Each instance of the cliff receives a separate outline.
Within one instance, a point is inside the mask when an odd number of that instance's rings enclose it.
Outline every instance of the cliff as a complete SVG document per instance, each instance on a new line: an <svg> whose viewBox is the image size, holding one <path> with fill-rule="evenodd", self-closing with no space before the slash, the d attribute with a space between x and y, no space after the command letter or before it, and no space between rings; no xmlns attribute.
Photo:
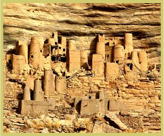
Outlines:
<svg viewBox="0 0 164 136"><path fill-rule="evenodd" d="M32 36L42 36L46 38L50 37L54 31L58 31L60 35L66 36L68 40L69 39L73 39L76 41L76 45L83 46L89 52L94 50L94 37L98 34L105 34L106 38L115 36L116 37L123 37L125 32L132 32L134 37L134 49L144 49L148 54L149 62L153 62L155 61L160 62L161 50L161 13L160 9L161 5L157 3L102 3L76 4L70 3L62 4L56 3L28 3L24 4L12 3L8 3L3 5L3 11L4 45L5 52L10 46L15 46L17 40L22 39L26 39L29 41Z"/></svg>

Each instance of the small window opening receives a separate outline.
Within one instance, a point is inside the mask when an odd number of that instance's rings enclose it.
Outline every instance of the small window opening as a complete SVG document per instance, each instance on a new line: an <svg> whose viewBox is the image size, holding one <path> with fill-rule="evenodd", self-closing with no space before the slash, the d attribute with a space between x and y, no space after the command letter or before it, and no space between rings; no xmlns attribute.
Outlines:
<svg viewBox="0 0 164 136"><path fill-rule="evenodd" d="M117 65L119 62L120 61L116 61Z"/></svg>
<svg viewBox="0 0 164 136"><path fill-rule="evenodd" d="M133 64L132 63L128 63L127 65L132 71L133 67Z"/></svg>
<svg viewBox="0 0 164 136"><path fill-rule="evenodd" d="M110 107L110 101L108 101L107 108L108 111Z"/></svg>
<svg viewBox="0 0 164 136"><path fill-rule="evenodd" d="M109 46L109 42L108 42L104 45Z"/></svg>
<svg viewBox="0 0 164 136"><path fill-rule="evenodd" d="M12 64L11 58L8 62L10 64Z"/></svg>

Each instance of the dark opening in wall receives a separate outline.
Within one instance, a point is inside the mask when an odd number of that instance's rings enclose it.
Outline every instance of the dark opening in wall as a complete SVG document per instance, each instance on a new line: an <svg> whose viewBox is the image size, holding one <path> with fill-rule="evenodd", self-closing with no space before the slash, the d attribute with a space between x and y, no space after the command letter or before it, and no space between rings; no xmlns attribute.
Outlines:
<svg viewBox="0 0 164 136"><path fill-rule="evenodd" d="M128 57L126 58L131 59L133 59L131 57L131 53L128 53Z"/></svg>
<svg viewBox="0 0 164 136"><path fill-rule="evenodd" d="M61 41L62 37L60 36L58 36L58 43L61 44Z"/></svg>
<svg viewBox="0 0 164 136"><path fill-rule="evenodd" d="M55 56L51 56L51 60L54 61L58 60L57 59L57 57Z"/></svg>
<svg viewBox="0 0 164 136"><path fill-rule="evenodd" d="M87 97L90 99L91 99L91 96Z"/></svg>
<svg viewBox="0 0 164 136"><path fill-rule="evenodd" d="M61 47L58 48L61 49Z"/></svg>
<svg viewBox="0 0 164 136"><path fill-rule="evenodd" d="M55 37L55 33L52 33L52 37Z"/></svg>
<svg viewBox="0 0 164 136"><path fill-rule="evenodd" d="M110 101L108 101L107 106L107 110L109 110L110 106L109 108L110 104Z"/></svg>
<svg viewBox="0 0 164 136"><path fill-rule="evenodd" d="M96 99L99 99L99 93L96 93Z"/></svg>
<svg viewBox="0 0 164 136"><path fill-rule="evenodd" d="M31 91L30 92L31 100L34 100L34 91L29 90Z"/></svg>
<svg viewBox="0 0 164 136"><path fill-rule="evenodd" d="M119 61L116 61L117 64L119 64Z"/></svg>
<svg viewBox="0 0 164 136"><path fill-rule="evenodd" d="M7 64L7 68L11 70L12 68L12 61L13 60L9 59Z"/></svg>
<svg viewBox="0 0 164 136"><path fill-rule="evenodd" d="M66 57L60 57L60 61L62 62L66 62Z"/></svg>
<svg viewBox="0 0 164 136"><path fill-rule="evenodd" d="M56 47L51 46L51 53L54 51L52 50Z"/></svg>
<svg viewBox="0 0 164 136"><path fill-rule="evenodd" d="M31 57L32 58L34 58L32 54Z"/></svg>
<svg viewBox="0 0 164 136"><path fill-rule="evenodd" d="M8 62L11 66L12 63L11 58Z"/></svg>
<svg viewBox="0 0 164 136"><path fill-rule="evenodd" d="M133 64L132 63L128 63L127 65L132 71L133 67Z"/></svg>
<svg viewBox="0 0 164 136"><path fill-rule="evenodd" d="M161 66L161 64L157 64L156 66L156 70L159 72L160 72Z"/></svg>
<svg viewBox="0 0 164 136"><path fill-rule="evenodd" d="M154 69L155 67L154 63L151 67L151 69Z"/></svg>
<svg viewBox="0 0 164 136"><path fill-rule="evenodd" d="M78 113L80 114L81 106L81 100L80 100L75 107Z"/></svg>
<svg viewBox="0 0 164 136"><path fill-rule="evenodd" d="M65 48L62 50L65 51Z"/></svg>
<svg viewBox="0 0 164 136"><path fill-rule="evenodd" d="M58 46L51 46L51 54L53 51L53 49L57 50Z"/></svg>
<svg viewBox="0 0 164 136"><path fill-rule="evenodd" d="M109 42L108 41L105 45L105 46L109 46Z"/></svg>
<svg viewBox="0 0 164 136"><path fill-rule="evenodd" d="M48 39L47 38L44 42L44 44L47 44L48 43Z"/></svg>

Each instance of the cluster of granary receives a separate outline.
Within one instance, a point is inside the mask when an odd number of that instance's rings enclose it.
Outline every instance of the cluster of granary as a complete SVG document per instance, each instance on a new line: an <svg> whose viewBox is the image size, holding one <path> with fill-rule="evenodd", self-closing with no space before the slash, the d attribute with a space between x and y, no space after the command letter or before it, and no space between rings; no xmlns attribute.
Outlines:
<svg viewBox="0 0 164 136"><path fill-rule="evenodd" d="M80 48L76 46L73 40L66 40L66 37L58 36L58 32L54 32L53 37L45 40L41 37L33 37L29 45L28 45L27 41L18 41L17 46L16 44L15 54L6 54L7 63L11 64L13 72L17 74L21 74L24 72L29 73L30 69L42 70L47 69L53 69L53 63L59 61L66 62L66 67L69 72L76 70L78 70L82 67L87 69L89 65L88 64L88 55L85 50L80 50ZM117 64L121 65L123 63L126 70L128 65L130 69L134 71L147 71L148 68L147 63L147 55L144 50L138 51L133 49L133 37L131 33L125 33L124 43L120 43L118 39L114 38L109 40L106 40L104 35L98 35L97 38L96 48L95 52L92 56L92 72L94 76L100 77L104 77L109 78L111 73L110 71L114 69L119 69Z"/></svg>
<svg viewBox="0 0 164 136"><path fill-rule="evenodd" d="M60 60L64 61L66 57L66 37L64 37L58 36L58 33L56 31L53 35L53 38L49 38L45 40L44 39L43 37L33 37L31 40L29 46L27 41L21 41L23 40L18 41L15 49L15 53L13 54L7 54L6 59L7 59L7 63L12 65L12 69L14 73L19 74L25 73L29 73L30 69L42 70L45 69L51 69L52 67L52 62L56 62L56 61Z"/></svg>
<svg viewBox="0 0 164 136"><path fill-rule="evenodd" d="M37 113L45 113L50 109L54 109L54 102L53 98L56 92L62 93L66 93L66 77L64 76L59 77L53 73L52 65L59 61L66 62L66 67L69 72L76 70L80 70L81 67L88 69L88 56L86 52L75 46L74 41L70 40L67 42L65 37L60 37L56 31L51 38L47 39L45 42L43 38L37 37L32 38L29 47L27 42L19 41L17 45L15 50L15 54L7 54L7 63L11 63L13 71L18 74L22 74L24 72L28 73L31 68L38 70L44 70L44 77L43 81L37 79L34 81L33 96L32 98L30 88L26 85L24 92L24 98L21 102L20 108L22 114ZM115 80L119 74L119 71L121 64L126 72L131 71L139 72L138 71L144 72L148 70L147 63L147 55L145 51L135 51L133 48L133 37L131 33L125 33L124 42L124 46L120 43L118 39L106 40L104 35L98 35L97 38L95 54L92 55L92 75L95 77L105 77L106 80ZM84 114L88 112L87 108L89 109L96 105L93 112L100 111L104 112L101 108L107 109L107 101L99 100L103 98L101 96L100 99L90 99L86 98L78 101L75 106L80 104L80 113ZM37 109L39 110L32 110Z"/></svg>
<svg viewBox="0 0 164 136"><path fill-rule="evenodd" d="M121 101L113 99L109 99L106 97L106 93L104 91L100 91L95 94L90 94L82 98L75 98L74 105L74 107L80 115L92 115L98 113L102 113L100 114L104 115L109 111L123 111L127 110L127 108ZM46 95L45 97L41 87L41 83L40 80L35 80L33 99L30 92L30 89L26 86L24 89L24 96L23 100L21 100L18 108L19 108L20 113L24 115L37 116L43 114L47 115L49 110L53 111L55 109L55 105L56 105L52 95L50 95L44 94ZM46 96L46 100L45 98Z"/></svg>
<svg viewBox="0 0 164 136"><path fill-rule="evenodd" d="M33 80L34 84L34 87L31 89L30 86L31 85L26 84L23 94L23 99L20 103L19 108L21 114L28 115L34 115L47 114L48 112L48 110L53 110L55 107L55 100L54 98L56 94L56 92L63 94L66 94L66 78L64 77L54 76L53 71L51 70L45 70L44 73L44 77L43 81L38 79ZM32 89L34 90L32 91L31 91Z"/></svg>

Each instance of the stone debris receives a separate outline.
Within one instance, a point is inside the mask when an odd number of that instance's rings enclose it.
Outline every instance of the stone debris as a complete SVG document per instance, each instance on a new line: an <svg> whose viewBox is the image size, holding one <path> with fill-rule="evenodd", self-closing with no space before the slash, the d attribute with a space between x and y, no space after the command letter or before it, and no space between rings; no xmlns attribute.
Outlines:
<svg viewBox="0 0 164 136"><path fill-rule="evenodd" d="M102 124L101 123L101 122L96 121L94 125L92 133L104 133Z"/></svg>
<svg viewBox="0 0 164 136"><path fill-rule="evenodd" d="M49 133L48 128L43 128L45 129L41 130L41 133Z"/></svg>
<svg viewBox="0 0 164 136"><path fill-rule="evenodd" d="M105 116L115 123L121 130L126 130L127 128L127 126L121 122L119 118L115 115L116 114L112 112L108 112Z"/></svg>

